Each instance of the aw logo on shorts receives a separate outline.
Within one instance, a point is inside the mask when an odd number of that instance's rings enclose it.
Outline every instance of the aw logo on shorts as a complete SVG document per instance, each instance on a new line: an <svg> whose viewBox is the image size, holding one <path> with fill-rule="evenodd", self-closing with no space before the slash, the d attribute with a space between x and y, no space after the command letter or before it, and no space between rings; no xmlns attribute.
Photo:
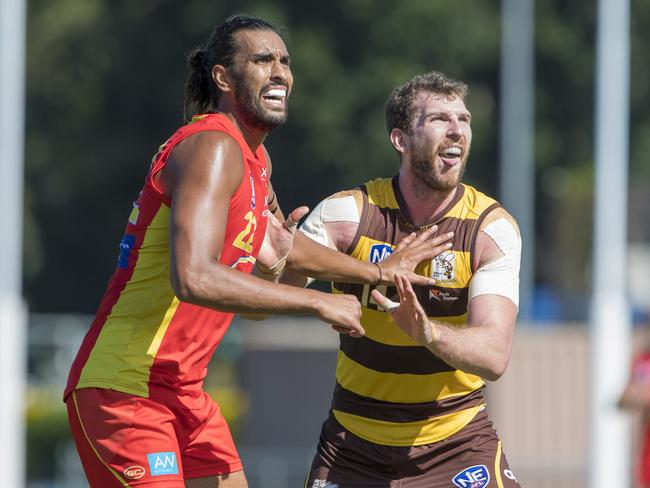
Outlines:
<svg viewBox="0 0 650 488"><path fill-rule="evenodd" d="M485 465L477 465L465 469L457 474L452 480L455 486L459 488L483 488L488 486L490 479L489 472Z"/></svg>
<svg viewBox="0 0 650 488"><path fill-rule="evenodd" d="M378 263L382 261L388 257L393 251L392 247L387 244L375 244L371 246L369 256L369 261L373 263Z"/></svg>
<svg viewBox="0 0 650 488"><path fill-rule="evenodd" d="M157 453L148 453L147 456L151 474L153 476L167 475L179 473L175 452L161 452Z"/></svg>

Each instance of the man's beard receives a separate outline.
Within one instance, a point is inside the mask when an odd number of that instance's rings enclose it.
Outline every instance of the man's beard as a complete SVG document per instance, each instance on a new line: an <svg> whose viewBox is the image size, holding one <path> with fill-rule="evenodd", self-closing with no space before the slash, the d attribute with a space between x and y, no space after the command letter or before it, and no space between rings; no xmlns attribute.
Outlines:
<svg viewBox="0 0 650 488"><path fill-rule="evenodd" d="M239 104L241 109L240 113L246 125L262 131L270 131L284 124L287 119L288 112L286 100L285 101L285 110L281 112L276 112L268 109L262 106L260 97L254 93L251 87L247 84L245 79L237 74L233 74L235 89L236 99Z"/></svg>
<svg viewBox="0 0 650 488"><path fill-rule="evenodd" d="M457 172L453 173L450 171L445 174L436 174L436 164L437 152L432 155L430 151L418 147L418 151L413 154L411 165L418 180L431 190L438 192L446 193L456 188L462 179L465 169L467 160L469 153L465 152L462 156L462 160L458 163L459 167Z"/></svg>

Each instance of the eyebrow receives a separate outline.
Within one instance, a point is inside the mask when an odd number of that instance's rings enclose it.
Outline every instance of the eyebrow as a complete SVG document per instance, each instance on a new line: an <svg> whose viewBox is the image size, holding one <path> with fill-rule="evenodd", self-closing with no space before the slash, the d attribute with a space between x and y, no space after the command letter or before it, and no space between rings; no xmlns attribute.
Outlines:
<svg viewBox="0 0 650 488"><path fill-rule="evenodd" d="M255 61L272 61L276 57L273 53L269 52L262 52L258 53L252 53L251 58ZM291 59L290 55L285 53L285 54L280 55L280 61L284 63L288 63Z"/></svg>
<svg viewBox="0 0 650 488"><path fill-rule="evenodd" d="M455 114L460 117L461 116L465 116L471 119L471 113L468 111L455 112L451 111L431 111L423 114L423 117L426 118L433 116L444 115Z"/></svg>

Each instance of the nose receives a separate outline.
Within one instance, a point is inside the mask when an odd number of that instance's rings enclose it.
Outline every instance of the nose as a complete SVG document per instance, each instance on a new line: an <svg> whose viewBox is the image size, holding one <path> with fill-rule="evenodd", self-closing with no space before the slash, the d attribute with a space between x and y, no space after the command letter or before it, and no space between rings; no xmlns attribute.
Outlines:
<svg viewBox="0 0 650 488"><path fill-rule="evenodd" d="M461 125L457 117L453 116L450 120L447 131L447 137L455 141L461 138L463 134L462 132Z"/></svg>
<svg viewBox="0 0 650 488"><path fill-rule="evenodd" d="M292 77L291 71L289 65L285 64L278 60L277 60L272 63L270 77L271 81L283 84L284 85L288 85L289 81Z"/></svg>

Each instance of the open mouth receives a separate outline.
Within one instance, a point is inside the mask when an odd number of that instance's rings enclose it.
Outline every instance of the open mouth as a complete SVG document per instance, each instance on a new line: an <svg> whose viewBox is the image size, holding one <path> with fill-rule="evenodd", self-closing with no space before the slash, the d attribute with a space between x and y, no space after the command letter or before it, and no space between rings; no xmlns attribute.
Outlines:
<svg viewBox="0 0 650 488"><path fill-rule="evenodd" d="M448 166L452 167L459 163L463 152L461 146L451 146L441 149L438 153L438 155L444 164Z"/></svg>
<svg viewBox="0 0 650 488"><path fill-rule="evenodd" d="M276 87L265 90L262 94L262 99L269 105L275 108L284 108L286 101L287 93L287 89L283 87Z"/></svg>

